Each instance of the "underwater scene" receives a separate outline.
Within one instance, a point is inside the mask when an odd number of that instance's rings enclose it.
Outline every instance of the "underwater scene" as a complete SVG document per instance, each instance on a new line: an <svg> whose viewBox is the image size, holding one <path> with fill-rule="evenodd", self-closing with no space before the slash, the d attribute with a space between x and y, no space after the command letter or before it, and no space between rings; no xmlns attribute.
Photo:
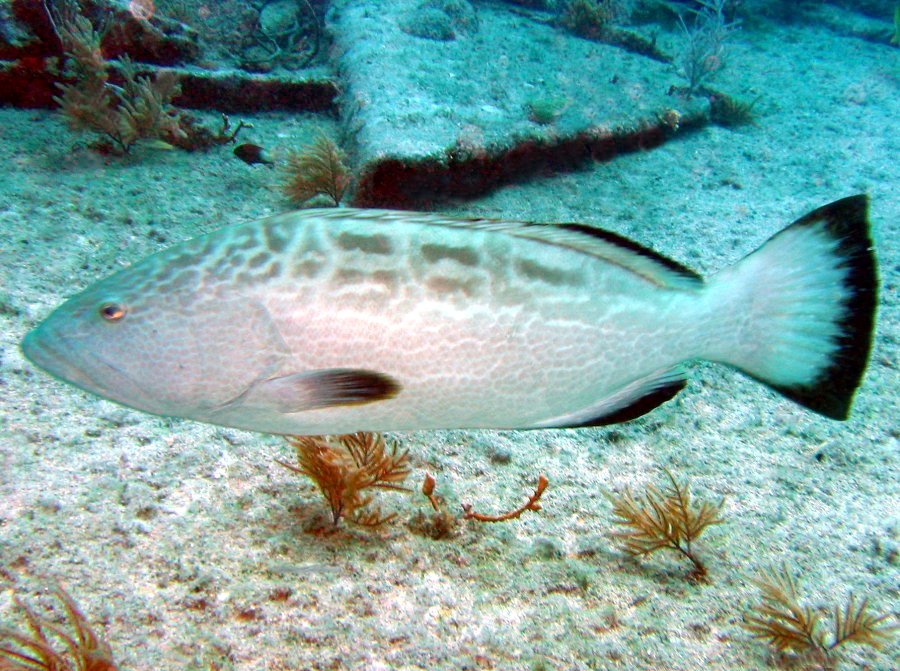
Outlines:
<svg viewBox="0 0 900 671"><path fill-rule="evenodd" d="M0 0L0 553L0 671L782 670L897 670L900 660L900 3L881 0Z"/></svg>

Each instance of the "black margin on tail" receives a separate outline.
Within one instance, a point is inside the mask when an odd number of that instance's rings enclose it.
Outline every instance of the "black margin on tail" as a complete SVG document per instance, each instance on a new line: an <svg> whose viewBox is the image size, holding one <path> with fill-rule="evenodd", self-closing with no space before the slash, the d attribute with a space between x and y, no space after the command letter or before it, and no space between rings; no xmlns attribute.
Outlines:
<svg viewBox="0 0 900 671"><path fill-rule="evenodd" d="M834 356L831 364L813 384L802 386L774 386L780 393L811 410L836 420L844 420L848 418L854 394L866 369L872 344L878 289L877 265L870 236L868 214L868 197L863 193L838 200L810 212L793 223L789 228L815 225L825 222L825 229L839 243L836 253L844 259L849 271L845 284L849 291L848 311L839 324L839 350Z"/></svg>

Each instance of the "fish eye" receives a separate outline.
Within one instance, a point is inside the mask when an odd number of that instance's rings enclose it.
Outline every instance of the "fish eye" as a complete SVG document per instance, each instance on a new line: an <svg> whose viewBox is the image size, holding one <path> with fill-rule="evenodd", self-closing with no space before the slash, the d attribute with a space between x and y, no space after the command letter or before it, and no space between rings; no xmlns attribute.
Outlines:
<svg viewBox="0 0 900 671"><path fill-rule="evenodd" d="M124 318L126 311L125 307L120 304L111 302L100 305L99 312L103 319L109 322L117 322Z"/></svg>

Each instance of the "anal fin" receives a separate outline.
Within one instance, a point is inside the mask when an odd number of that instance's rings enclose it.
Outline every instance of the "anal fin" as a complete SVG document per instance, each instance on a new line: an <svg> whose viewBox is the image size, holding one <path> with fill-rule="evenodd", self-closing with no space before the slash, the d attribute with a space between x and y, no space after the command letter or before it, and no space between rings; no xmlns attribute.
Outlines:
<svg viewBox="0 0 900 671"><path fill-rule="evenodd" d="M553 418L536 424L533 428L573 428L603 426L629 421L645 414L671 399L686 386L686 380L683 372L679 367L655 372L650 375L636 380L613 394L592 405L569 414Z"/></svg>

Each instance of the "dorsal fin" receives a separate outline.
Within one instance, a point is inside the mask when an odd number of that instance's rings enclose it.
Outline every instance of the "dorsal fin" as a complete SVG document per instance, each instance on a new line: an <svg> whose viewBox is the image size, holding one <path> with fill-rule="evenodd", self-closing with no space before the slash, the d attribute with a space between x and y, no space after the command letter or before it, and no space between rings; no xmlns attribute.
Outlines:
<svg viewBox="0 0 900 671"><path fill-rule="evenodd" d="M565 248L597 258L629 270L657 286L676 289L695 289L702 285L703 280L698 274L677 262L618 234L606 230L575 223L550 224L499 220L458 218L438 214L372 209L331 208L319 210L305 210L302 215L318 218L350 219L371 221L373 225L384 224L414 224L455 228L462 228L499 233Z"/></svg>
<svg viewBox="0 0 900 671"><path fill-rule="evenodd" d="M562 228L595 238L596 241L601 241L634 253L650 262L662 265L669 271L677 276L676 284L680 284L686 281L692 286L702 283L703 279L699 274L685 266L653 250L625 237L613 232L580 224L567 224L558 224Z"/></svg>

